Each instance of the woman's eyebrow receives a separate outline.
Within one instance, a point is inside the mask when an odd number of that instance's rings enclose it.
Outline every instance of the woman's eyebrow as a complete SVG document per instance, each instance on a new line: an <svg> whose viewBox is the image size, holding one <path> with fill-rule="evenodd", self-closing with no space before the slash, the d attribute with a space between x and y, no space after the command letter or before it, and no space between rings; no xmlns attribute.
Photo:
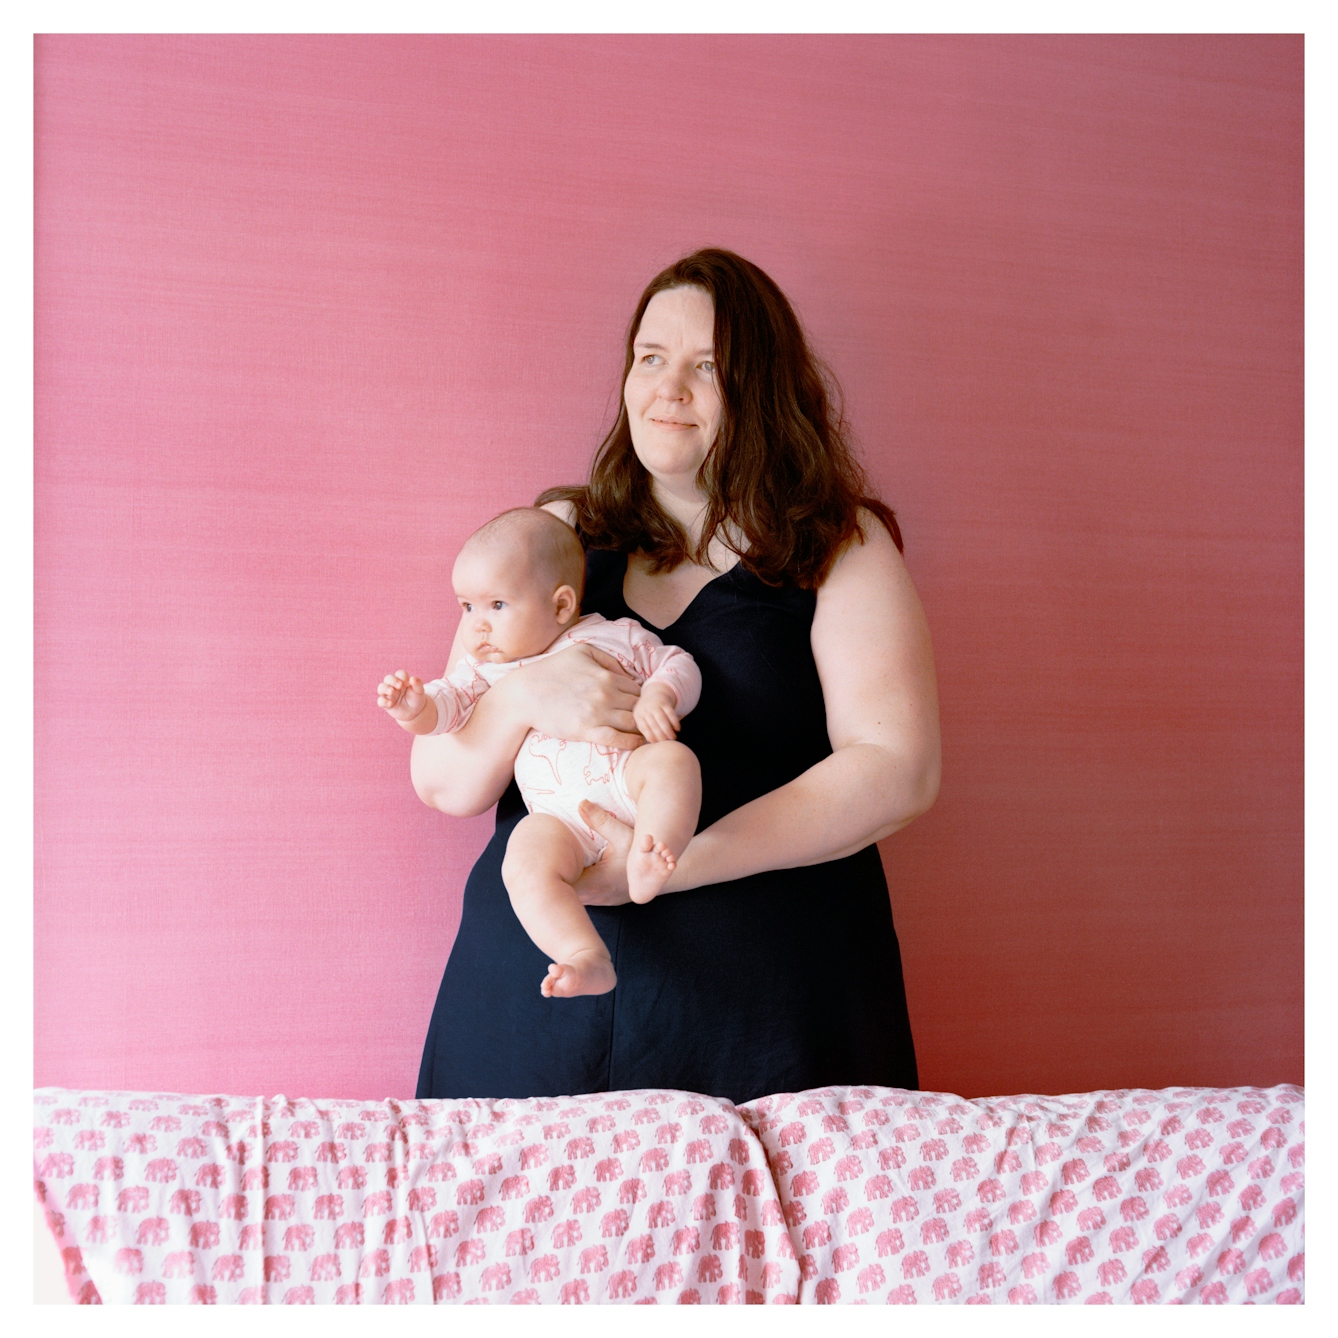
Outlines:
<svg viewBox="0 0 1338 1338"><path fill-rule="evenodd" d="M661 351L667 351L666 347L657 343L639 340L634 340L634 348ZM707 346L697 350L693 355L696 358L707 358L714 357L714 346Z"/></svg>

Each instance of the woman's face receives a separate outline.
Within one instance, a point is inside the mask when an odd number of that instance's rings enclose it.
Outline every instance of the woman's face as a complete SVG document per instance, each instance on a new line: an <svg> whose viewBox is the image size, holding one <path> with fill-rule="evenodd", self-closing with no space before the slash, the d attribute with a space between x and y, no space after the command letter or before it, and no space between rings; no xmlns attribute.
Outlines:
<svg viewBox="0 0 1338 1338"><path fill-rule="evenodd" d="M634 340L634 360L623 389L634 452L656 482L676 492L695 491L696 474L715 441L722 413L713 349L714 311L711 296L699 287L680 287L657 293L649 302Z"/></svg>

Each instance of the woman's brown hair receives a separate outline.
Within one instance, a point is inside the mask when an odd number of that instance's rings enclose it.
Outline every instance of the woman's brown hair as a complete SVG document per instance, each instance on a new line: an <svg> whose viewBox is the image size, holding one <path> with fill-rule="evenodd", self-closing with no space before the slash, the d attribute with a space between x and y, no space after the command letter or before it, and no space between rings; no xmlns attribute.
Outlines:
<svg viewBox="0 0 1338 1338"><path fill-rule="evenodd" d="M623 383L634 364L634 341L649 302L659 292L688 285L705 289L714 303L714 352L722 412L717 438L697 476L708 502L699 544L693 550L683 529L655 502L649 475L635 455L625 403L597 453L588 486L549 488L535 504L562 500L574 503L576 527L587 547L645 554L655 572L672 569L685 559L703 564L714 535L739 555L742 566L770 584L789 582L814 590L822 583L840 552L857 536L864 537L856 509L863 506L884 524L900 551L903 545L893 510L869 493L864 472L853 454L833 377L809 349L797 317L780 288L759 268L731 251L709 248L694 252L658 274L644 290L628 328Z"/></svg>

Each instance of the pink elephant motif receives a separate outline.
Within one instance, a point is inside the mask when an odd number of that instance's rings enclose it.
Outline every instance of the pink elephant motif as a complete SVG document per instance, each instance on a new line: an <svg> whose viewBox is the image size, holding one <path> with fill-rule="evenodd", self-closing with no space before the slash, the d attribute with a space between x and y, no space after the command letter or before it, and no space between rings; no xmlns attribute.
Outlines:
<svg viewBox="0 0 1338 1338"><path fill-rule="evenodd" d="M657 1267L654 1276L654 1284L657 1291L664 1290L681 1284L683 1280L683 1274L681 1266L676 1262L671 1261Z"/></svg>
<svg viewBox="0 0 1338 1338"><path fill-rule="evenodd" d="M532 1280L538 1282L547 1282L555 1280L561 1275L561 1265L556 1255L546 1255L535 1258L530 1265L530 1275Z"/></svg>
<svg viewBox="0 0 1338 1338"><path fill-rule="evenodd" d="M975 1259L975 1250L970 1242L964 1240L950 1244L945 1252L946 1262L955 1267L962 1267L970 1264Z"/></svg>
<svg viewBox="0 0 1338 1338"><path fill-rule="evenodd" d="M637 1282L635 1274L629 1271L620 1271L610 1277L607 1290L610 1299L625 1299L633 1295L637 1289Z"/></svg>
<svg viewBox="0 0 1338 1338"><path fill-rule="evenodd" d="M486 1256L486 1246L484 1242L476 1238L468 1238L463 1240L457 1245L455 1253L455 1262L457 1266L471 1266L483 1261Z"/></svg>
<svg viewBox="0 0 1338 1338"><path fill-rule="evenodd" d="M284 1234L284 1250L296 1252L307 1252L314 1246L315 1230L310 1224L303 1223L287 1228Z"/></svg>
<svg viewBox="0 0 1338 1338"><path fill-rule="evenodd" d="M992 1262L984 1264L979 1268L977 1285L983 1291L1002 1285L1006 1279L1004 1269L997 1263Z"/></svg>
<svg viewBox="0 0 1338 1338"><path fill-rule="evenodd" d="M1036 1245L1047 1246L1058 1243L1063 1237L1063 1232L1057 1223L1050 1220L1042 1220L1034 1229L1034 1237Z"/></svg>
<svg viewBox="0 0 1338 1338"><path fill-rule="evenodd" d="M77 1150L86 1151L93 1151L100 1150L105 1144L105 1135L97 1130L82 1130L75 1136L74 1145ZM50 1139L50 1130L39 1131L47 1136L42 1145L49 1145Z"/></svg>
<svg viewBox="0 0 1338 1338"><path fill-rule="evenodd" d="M644 1183L638 1178L630 1178L622 1183L619 1188L619 1202L625 1204L632 1204L638 1202L646 1197L647 1193Z"/></svg>
<svg viewBox="0 0 1338 1338"><path fill-rule="evenodd" d="M359 1278L374 1277L384 1277L389 1275L391 1266L389 1252L384 1249L377 1249L365 1255L359 1267L358 1274Z"/></svg>
<svg viewBox="0 0 1338 1338"><path fill-rule="evenodd" d="M212 1280L218 1282L229 1282L240 1281L244 1276L244 1261L240 1254L221 1255L215 1259L212 1271Z"/></svg>
<svg viewBox="0 0 1338 1338"><path fill-rule="evenodd" d="M832 1267L835 1272L847 1271L855 1267L858 1263L860 1258L858 1248L854 1243L848 1243L835 1247L831 1254Z"/></svg>
<svg viewBox="0 0 1338 1338"><path fill-rule="evenodd" d="M601 1235L605 1238L623 1236L629 1228L629 1217L626 1211L618 1209L605 1214L601 1221Z"/></svg>
<svg viewBox="0 0 1338 1338"><path fill-rule="evenodd" d="M144 1262L142 1251L136 1249L122 1248L114 1255L113 1266L117 1272L128 1275L136 1275L143 1272Z"/></svg>
<svg viewBox="0 0 1338 1338"><path fill-rule="evenodd" d="M124 1175L124 1163L120 1157L110 1156L100 1158L95 1162L93 1174L95 1179L122 1179Z"/></svg>
<svg viewBox="0 0 1338 1338"><path fill-rule="evenodd" d="M340 1305L353 1304L361 1304L363 1292L362 1284L356 1283L341 1285L337 1290L335 1296L335 1302ZM439 1279L435 1281L443 1281Z"/></svg>
<svg viewBox="0 0 1338 1338"><path fill-rule="evenodd" d="M1024 1278L1031 1279L1047 1271L1048 1267L1048 1258L1043 1252L1033 1252L1024 1256L1022 1262L1022 1270Z"/></svg>
<svg viewBox="0 0 1338 1338"><path fill-rule="evenodd" d="M333 1253L316 1256L311 1263L311 1281L330 1281L341 1277L341 1268L339 1256Z"/></svg>
<svg viewBox="0 0 1338 1338"><path fill-rule="evenodd" d="M506 1248L503 1252L508 1256L515 1255L527 1255L534 1247L534 1232L528 1227L520 1227L519 1230L513 1231L508 1234L506 1240Z"/></svg>
<svg viewBox="0 0 1338 1338"><path fill-rule="evenodd" d="M212 1305L217 1304L217 1293L215 1287L204 1284L197 1284L191 1288L188 1299L189 1304L199 1304Z"/></svg>
<svg viewBox="0 0 1338 1338"><path fill-rule="evenodd" d="M715 1217L717 1212L714 1194L706 1193L699 1196L692 1201L692 1215L694 1220L699 1222Z"/></svg>
<svg viewBox="0 0 1338 1338"><path fill-rule="evenodd" d="M1072 1299L1081 1293L1081 1284L1077 1275L1073 1272L1065 1271L1057 1275L1052 1283L1057 1297L1062 1300Z"/></svg>
<svg viewBox="0 0 1338 1338"><path fill-rule="evenodd" d="M673 1205L664 1199L652 1205L648 1211L647 1218L648 1225L653 1228L660 1228L672 1225L676 1220L676 1215Z"/></svg>
<svg viewBox="0 0 1338 1338"><path fill-rule="evenodd" d="M692 1186L692 1174L683 1168L665 1175L663 1183L665 1196L682 1197L691 1192Z"/></svg>
<svg viewBox="0 0 1338 1338"><path fill-rule="evenodd" d="M199 1167L196 1174L195 1185L201 1188L220 1188L225 1182L225 1174L221 1166L210 1163Z"/></svg>
<svg viewBox="0 0 1338 1338"><path fill-rule="evenodd" d="M1010 1205L1008 1212L1008 1219L1011 1225L1019 1225L1032 1220L1036 1217L1036 1207L1029 1199L1022 1199Z"/></svg>
<svg viewBox="0 0 1338 1338"><path fill-rule="evenodd" d="M1107 1287L1115 1285L1124 1280L1127 1274L1123 1264L1119 1259L1103 1261L1098 1267L1098 1277L1102 1286Z"/></svg>
<svg viewBox="0 0 1338 1338"><path fill-rule="evenodd" d="M511 1286L511 1273L509 1265L504 1262L497 1262L484 1269L480 1278L481 1289L485 1291L501 1290Z"/></svg>
<svg viewBox="0 0 1338 1338"><path fill-rule="evenodd" d="M567 1248L580 1242L582 1238L582 1230L579 1222L572 1218L554 1225L551 1244L556 1248Z"/></svg>
<svg viewBox="0 0 1338 1338"><path fill-rule="evenodd" d="M505 1224L505 1213L503 1209L494 1205L480 1209L475 1218L474 1225L475 1232L487 1232L501 1229Z"/></svg>
<svg viewBox="0 0 1338 1338"><path fill-rule="evenodd" d="M711 1231L711 1245L713 1249L722 1250L732 1250L738 1246L738 1226L732 1222L717 1224Z"/></svg>
<svg viewBox="0 0 1338 1338"><path fill-rule="evenodd" d="M287 1255L276 1255L274 1256L265 1256L263 1263L263 1274L266 1282L279 1282L288 1280L291 1274L291 1261Z"/></svg>
<svg viewBox="0 0 1338 1338"><path fill-rule="evenodd" d="M176 1190L169 1200L168 1211L173 1213L192 1217L202 1210L202 1197L198 1190L188 1189Z"/></svg>
<svg viewBox="0 0 1338 1338"><path fill-rule="evenodd" d="M415 1294L414 1281L410 1278L403 1278L387 1283L382 1294L384 1304L409 1304L413 1302Z"/></svg>
<svg viewBox="0 0 1338 1338"><path fill-rule="evenodd" d="M166 1243L169 1237L169 1225L166 1218L161 1217L144 1218L140 1223L136 1236L136 1244L143 1245L160 1245Z"/></svg>
<svg viewBox="0 0 1338 1338"><path fill-rule="evenodd" d="M141 1282L137 1287L134 1301L135 1305L152 1304L162 1305L166 1303L166 1289L163 1283L155 1281Z"/></svg>
<svg viewBox="0 0 1338 1338"><path fill-rule="evenodd" d="M520 1156L520 1165L522 1169L534 1169L547 1163L549 1156L547 1149L539 1144L532 1144L521 1149Z"/></svg>
<svg viewBox="0 0 1338 1338"><path fill-rule="evenodd" d="M97 1185L89 1183L74 1184L68 1192L66 1198L66 1207L71 1210L84 1210L95 1209L99 1202L99 1190Z"/></svg>
<svg viewBox="0 0 1338 1338"><path fill-rule="evenodd" d="M502 1200L510 1200L523 1197L529 1193L530 1187L528 1179L523 1175L514 1175L503 1180L500 1187L500 1196Z"/></svg>
<svg viewBox="0 0 1338 1338"><path fill-rule="evenodd" d="M814 1290L814 1299L817 1304L834 1304L838 1302L841 1294L839 1283L833 1278L824 1278L816 1283Z"/></svg>
<svg viewBox="0 0 1338 1338"><path fill-rule="evenodd" d="M167 1278L193 1277L195 1270L195 1259L193 1253L188 1250L171 1253L164 1258L162 1268L162 1277Z"/></svg>
<svg viewBox="0 0 1338 1338"><path fill-rule="evenodd" d="M439 1253L436 1246L430 1243L426 1245L416 1247L410 1252L409 1263L410 1272L431 1272L435 1269L439 1260Z"/></svg>
<svg viewBox="0 0 1338 1338"><path fill-rule="evenodd" d="M117 1198L117 1210L122 1213L133 1213L146 1211L149 1203L149 1190L143 1186L128 1186L120 1191Z"/></svg>
<svg viewBox="0 0 1338 1338"><path fill-rule="evenodd" d="M268 1197L265 1201L263 1213L264 1220L289 1220L295 1215L296 1209L295 1199L292 1195L284 1194Z"/></svg>
<svg viewBox="0 0 1338 1338"><path fill-rule="evenodd" d="M560 1304L585 1304L589 1299L589 1288L584 1279L577 1278L566 1283L562 1287L560 1293Z"/></svg>
<svg viewBox="0 0 1338 1338"><path fill-rule="evenodd" d="M962 1289L960 1280L955 1272L948 1272L935 1279L933 1285L933 1291L936 1300L941 1301L949 1300L959 1295ZM862 1273L860 1290L864 1291ZM878 1286L883 1281L880 1276Z"/></svg>
<svg viewBox="0 0 1338 1338"><path fill-rule="evenodd" d="M898 1254L904 1249L904 1241L901 1231L893 1228L884 1231L877 1237L876 1244L877 1253L881 1257Z"/></svg>
<svg viewBox="0 0 1338 1338"><path fill-rule="evenodd" d="M924 1276L928 1274L930 1267L927 1254L922 1251L915 1251L904 1256L901 1262L903 1277L907 1279Z"/></svg>
<svg viewBox="0 0 1338 1338"><path fill-rule="evenodd" d="M602 1245L595 1245L587 1248L581 1252L579 1260L580 1273L584 1274L592 1272L600 1272L608 1267L609 1261L606 1247Z"/></svg>
<svg viewBox="0 0 1338 1338"><path fill-rule="evenodd" d="M433 1238L445 1238L457 1234L459 1229L457 1213L450 1211L443 1211L434 1215L429 1226L428 1235Z"/></svg>
<svg viewBox="0 0 1338 1338"><path fill-rule="evenodd" d="M436 1191L428 1185L410 1189L408 1197L408 1206L411 1211L428 1212L435 1206L437 1198Z"/></svg>
<svg viewBox="0 0 1338 1338"><path fill-rule="evenodd" d="M595 1180L601 1182L611 1182L617 1179L624 1173L620 1160L615 1157L599 1160L595 1167Z"/></svg>
<svg viewBox="0 0 1338 1338"><path fill-rule="evenodd" d="M362 1222L348 1222L337 1226L335 1233L335 1244L337 1249L352 1248L361 1248L364 1244L364 1230Z"/></svg>

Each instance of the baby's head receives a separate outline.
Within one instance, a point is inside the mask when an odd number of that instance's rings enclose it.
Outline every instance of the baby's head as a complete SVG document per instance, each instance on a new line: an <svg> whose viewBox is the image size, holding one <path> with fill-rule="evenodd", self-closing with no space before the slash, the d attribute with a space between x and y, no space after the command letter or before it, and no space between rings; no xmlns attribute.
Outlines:
<svg viewBox="0 0 1338 1338"><path fill-rule="evenodd" d="M533 506L505 511L475 532L466 542L454 564L452 582L462 610L462 634L466 650L480 661L499 663L538 655L578 619L584 576L584 551L573 529L550 513Z"/></svg>

